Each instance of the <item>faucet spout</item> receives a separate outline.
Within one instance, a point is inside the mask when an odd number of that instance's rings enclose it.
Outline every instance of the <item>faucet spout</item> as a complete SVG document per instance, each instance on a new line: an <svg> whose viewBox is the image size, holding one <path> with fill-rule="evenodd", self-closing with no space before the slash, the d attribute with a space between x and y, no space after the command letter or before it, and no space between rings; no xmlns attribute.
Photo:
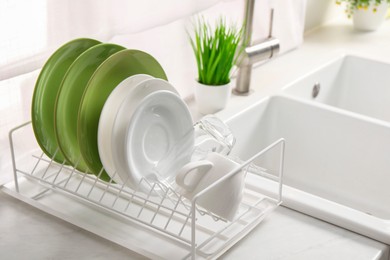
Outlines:
<svg viewBox="0 0 390 260"><path fill-rule="evenodd" d="M248 95L250 92L250 83L252 67L256 62L263 61L271 58L276 55L279 51L280 47L280 43L278 39L272 37L273 17L273 9L271 9L270 22L269 35L267 39L257 44L253 44L251 43L253 24L254 4L255 0L247 0L246 2L242 44L244 48L244 50L240 57L240 61L238 65L238 71L236 85L235 89L233 91L234 94L239 95Z"/></svg>

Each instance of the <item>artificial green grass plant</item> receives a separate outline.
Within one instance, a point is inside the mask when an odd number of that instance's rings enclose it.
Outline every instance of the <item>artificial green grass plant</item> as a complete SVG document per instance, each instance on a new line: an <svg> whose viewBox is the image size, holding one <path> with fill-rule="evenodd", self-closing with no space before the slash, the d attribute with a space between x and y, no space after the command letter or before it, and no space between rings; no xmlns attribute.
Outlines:
<svg viewBox="0 0 390 260"><path fill-rule="evenodd" d="M203 84L216 86L220 85L224 85L230 82L230 73L237 60L238 55L237 51L241 38L242 30L238 29L234 26L227 26L224 19L220 18L217 22L214 31L211 27L204 19L199 18L196 25L194 27L194 38L190 37L191 44L196 58L198 73L198 81Z"/></svg>

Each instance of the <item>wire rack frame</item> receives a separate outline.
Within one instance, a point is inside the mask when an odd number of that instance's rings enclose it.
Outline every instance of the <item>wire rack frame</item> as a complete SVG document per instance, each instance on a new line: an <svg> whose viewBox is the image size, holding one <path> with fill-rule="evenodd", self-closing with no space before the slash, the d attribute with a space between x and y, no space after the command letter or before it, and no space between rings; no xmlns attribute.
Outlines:
<svg viewBox="0 0 390 260"><path fill-rule="evenodd" d="M147 193L129 188L127 184L130 180L126 180L123 184L117 184L112 181L102 181L98 176L79 171L63 162L57 163L43 153L30 155L34 162L30 170L19 169L16 161L14 133L31 123L27 122L11 130L9 134L15 187L16 192L20 193L19 177L22 176L45 189L33 194L30 199L37 199L48 194L51 190L95 206L117 216L127 219L165 236L170 239L177 241L188 247L188 253L184 258L194 259L198 256L209 258L218 254L219 250L228 244L238 241L243 234L240 230L245 230L257 223L270 211L282 202L282 184L285 140L279 139L246 161L217 181L199 193L190 201L185 198L174 190L160 182L150 182L146 179L141 179L139 184L150 188ZM198 206L197 200L241 171L263 177L273 181L277 184L276 198L264 196L257 191L243 191L255 193L252 200L241 202L240 209L234 221L227 221ZM280 145L280 155L278 175L267 173L267 170L253 165L252 162ZM270 203L271 208L259 207L263 203ZM228 236L227 233L234 233Z"/></svg>

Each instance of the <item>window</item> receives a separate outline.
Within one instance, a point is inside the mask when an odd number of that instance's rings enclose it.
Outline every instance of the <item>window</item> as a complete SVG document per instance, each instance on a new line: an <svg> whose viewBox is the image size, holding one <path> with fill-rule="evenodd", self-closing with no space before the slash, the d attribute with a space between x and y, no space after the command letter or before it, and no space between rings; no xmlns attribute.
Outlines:
<svg viewBox="0 0 390 260"><path fill-rule="evenodd" d="M46 30L47 18L46 1L44 0L31 1L27 0L0 0L0 56L0 80L7 78L10 76L19 74L18 71L17 64L24 62L26 66L30 66L25 62L31 60L31 58L43 52L47 46L47 34ZM26 71L26 67L21 71Z"/></svg>

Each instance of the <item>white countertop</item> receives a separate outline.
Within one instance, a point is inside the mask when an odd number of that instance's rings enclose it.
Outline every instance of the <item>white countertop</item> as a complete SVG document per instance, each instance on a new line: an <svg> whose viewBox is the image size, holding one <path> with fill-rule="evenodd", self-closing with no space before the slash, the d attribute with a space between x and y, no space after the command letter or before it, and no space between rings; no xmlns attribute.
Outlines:
<svg viewBox="0 0 390 260"><path fill-rule="evenodd" d="M365 260L378 259L389 260L389 246L314 218L280 206L274 213L270 215L247 236L229 250L222 258L227 259L359 259ZM137 254L38 210L4 194L0 193L0 259L7 259L138 259L143 257ZM247 97L233 96L227 109L219 113L220 117L225 118L234 113L260 99L276 92L288 83L326 61L343 52L353 53L380 58L390 62L390 20L379 31L371 33L361 33L355 32L345 19L328 24L304 38L305 42L300 48L282 56L255 69L252 79L253 94Z"/></svg>

